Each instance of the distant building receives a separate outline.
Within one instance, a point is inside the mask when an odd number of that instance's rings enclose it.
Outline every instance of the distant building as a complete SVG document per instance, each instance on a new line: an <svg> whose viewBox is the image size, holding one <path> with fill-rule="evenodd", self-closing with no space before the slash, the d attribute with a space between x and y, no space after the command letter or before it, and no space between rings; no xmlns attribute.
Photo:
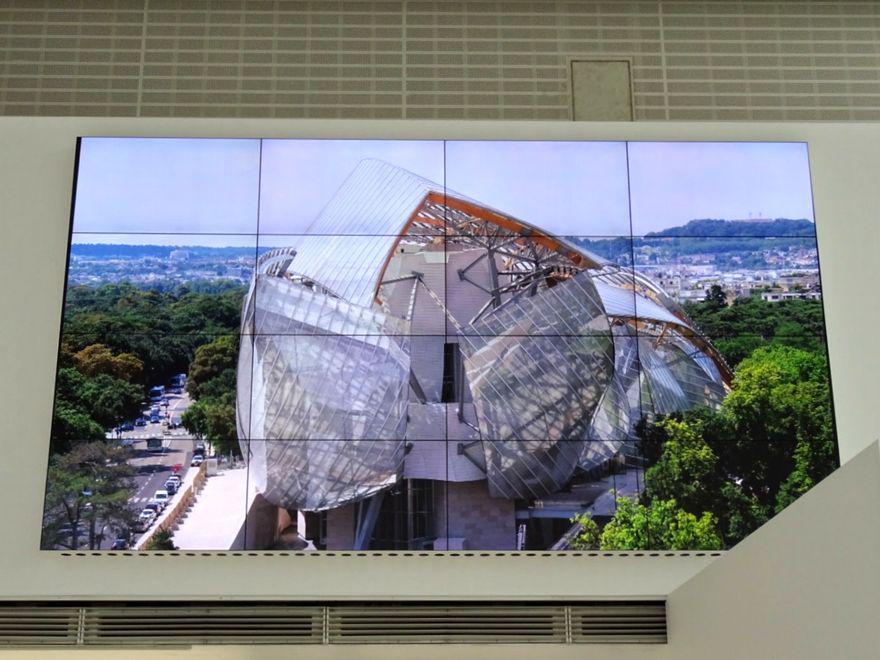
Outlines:
<svg viewBox="0 0 880 660"><path fill-rule="evenodd" d="M776 302L784 300L802 299L803 300L821 300L821 291L793 291L775 290L765 292L761 294L761 299L768 302Z"/></svg>
<svg viewBox="0 0 880 660"><path fill-rule="evenodd" d="M169 252L169 260L174 261L187 261L191 259L191 252L187 250L176 249Z"/></svg>

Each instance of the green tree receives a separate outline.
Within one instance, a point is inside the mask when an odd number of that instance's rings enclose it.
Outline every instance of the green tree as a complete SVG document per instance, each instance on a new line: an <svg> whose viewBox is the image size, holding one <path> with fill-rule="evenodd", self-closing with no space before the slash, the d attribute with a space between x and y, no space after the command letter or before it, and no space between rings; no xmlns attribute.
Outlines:
<svg viewBox="0 0 880 660"><path fill-rule="evenodd" d="M126 462L131 455L127 449L102 442L89 442L75 445L69 452L51 457L49 466L41 543L43 548L62 547L72 549L84 547L95 549L109 530L124 534L134 523L134 513L128 504L136 486L133 481L134 468Z"/></svg>
<svg viewBox="0 0 880 660"><path fill-rule="evenodd" d="M702 428L699 423L668 417L657 423L667 436L660 459L645 472L646 494L649 498L663 500L675 500L682 508L693 513L713 511L717 508L720 486L716 473L717 457L702 436Z"/></svg>
<svg viewBox="0 0 880 660"><path fill-rule="evenodd" d="M105 374L89 377L72 368L60 368L58 372L56 383L56 396L59 402L85 413L104 428L108 428L127 418L138 414L143 396L143 388Z"/></svg>
<svg viewBox="0 0 880 660"><path fill-rule="evenodd" d="M240 450L237 439L236 418L235 409L233 404L213 398L203 398L190 405L181 418L181 422L186 429L197 436L210 442L219 453L224 454L231 452L239 454Z"/></svg>
<svg viewBox="0 0 880 660"><path fill-rule="evenodd" d="M173 535L171 531L163 528L157 531L152 537L145 547L146 550L175 550L179 549L173 544Z"/></svg>
<svg viewBox="0 0 880 660"><path fill-rule="evenodd" d="M722 337L714 341L715 348L720 352L730 366L735 367L744 359L749 356L752 352L766 344L766 340L758 335L752 334L750 335L741 335L730 337Z"/></svg>
<svg viewBox="0 0 880 660"><path fill-rule="evenodd" d="M143 397L143 391L140 387L111 376L102 374L86 380L82 389L78 394L78 399L80 407L89 411L90 416L104 428L111 428L127 418L132 418L139 414Z"/></svg>
<svg viewBox="0 0 880 660"><path fill-rule="evenodd" d="M737 367L731 390L719 410L697 409L674 414L637 427L647 458L645 502L674 499L682 509L696 516L708 512L718 521L717 528L728 546L739 541L833 470L838 463L831 416L827 366L824 354L781 345L770 345L756 350Z"/></svg>
<svg viewBox="0 0 880 660"><path fill-rule="evenodd" d="M195 400L202 395L201 388L213 379L224 376L225 372L231 370L234 375L237 364L238 354L238 345L235 337L229 336L222 336L209 343L199 347L196 351L194 360L190 366L186 389ZM228 379L228 373L225 377Z"/></svg>
<svg viewBox="0 0 880 660"><path fill-rule="evenodd" d="M96 422L86 413L63 400L59 400L56 404L53 413L51 433L51 449L54 454L69 451L75 443L105 439L105 432L101 425Z"/></svg>
<svg viewBox="0 0 880 660"><path fill-rule="evenodd" d="M721 286L713 283L706 291L704 301L709 309L719 310L727 306L726 294Z"/></svg>
<svg viewBox="0 0 880 660"><path fill-rule="evenodd" d="M729 547L740 541L766 522L770 515L769 507L762 505L754 495L747 494L735 482L727 481L721 486L720 510L717 514L722 528L726 543Z"/></svg>
<svg viewBox="0 0 880 660"><path fill-rule="evenodd" d="M592 518L590 513L585 513L574 515L570 520L573 524L578 525L580 529L574 538L570 541L569 548L576 550L590 550L599 549L601 533L597 524Z"/></svg>
<svg viewBox="0 0 880 660"><path fill-rule="evenodd" d="M628 498L618 498L616 513L603 529L599 545L604 550L716 550L722 548L722 540L717 531L717 522L710 512L705 512L698 517L679 508L674 500L653 500L648 504L641 504Z"/></svg>
<svg viewBox="0 0 880 660"><path fill-rule="evenodd" d="M93 377L103 374L132 383L142 383L143 377L143 362L130 353L113 354L108 347L102 344L92 344L77 352L73 357L77 369L85 375Z"/></svg>
<svg viewBox="0 0 880 660"><path fill-rule="evenodd" d="M195 401L185 410L181 417L181 425L190 433L201 439L205 438L208 432L207 413L207 405L200 401Z"/></svg>
<svg viewBox="0 0 880 660"><path fill-rule="evenodd" d="M777 497L775 508L777 512L782 510L835 469L838 463L836 446L831 436L822 438L814 437L799 439L794 451L794 468L780 487Z"/></svg>
<svg viewBox="0 0 880 660"><path fill-rule="evenodd" d="M798 471L787 489L794 497L832 471L837 464L827 363L824 355L786 346L770 346L757 350L738 367L730 393L722 404L722 413L730 419L736 440L718 448L728 472L739 477L746 493L755 496L763 505L775 505L780 488L797 466Z"/></svg>

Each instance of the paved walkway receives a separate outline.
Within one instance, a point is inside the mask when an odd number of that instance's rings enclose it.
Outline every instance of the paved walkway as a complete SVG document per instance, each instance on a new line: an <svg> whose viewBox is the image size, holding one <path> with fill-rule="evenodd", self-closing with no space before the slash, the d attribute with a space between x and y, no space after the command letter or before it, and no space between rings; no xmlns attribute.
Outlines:
<svg viewBox="0 0 880 660"><path fill-rule="evenodd" d="M183 550L218 550L241 549L233 546L244 524L246 513L254 496L247 491L247 467L240 468L226 470L207 478L204 486L189 511L182 520L173 537L174 545Z"/></svg>

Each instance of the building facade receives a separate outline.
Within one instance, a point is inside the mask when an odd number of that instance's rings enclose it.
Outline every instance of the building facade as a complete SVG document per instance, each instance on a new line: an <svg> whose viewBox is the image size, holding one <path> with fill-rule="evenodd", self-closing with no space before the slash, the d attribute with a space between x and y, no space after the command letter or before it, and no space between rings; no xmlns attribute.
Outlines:
<svg viewBox="0 0 880 660"><path fill-rule="evenodd" d="M238 374L238 434L255 486L268 501L288 511L318 513L302 534L319 547L363 549L377 546L484 549L546 548L560 542L574 514L611 515L615 498L606 496L612 475L615 494L638 493L640 480L634 429L639 419L700 406L717 407L731 382L729 367L678 306L657 284L627 265L615 263L517 218L380 160L362 160L304 234L291 245L263 252L244 304ZM404 524L393 522L401 510Z"/></svg>

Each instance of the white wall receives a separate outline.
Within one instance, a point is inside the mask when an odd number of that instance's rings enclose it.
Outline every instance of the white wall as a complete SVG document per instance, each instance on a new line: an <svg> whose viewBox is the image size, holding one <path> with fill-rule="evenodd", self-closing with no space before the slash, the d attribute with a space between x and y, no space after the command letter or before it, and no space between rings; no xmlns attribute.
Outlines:
<svg viewBox="0 0 880 660"><path fill-rule="evenodd" d="M74 597L145 597L356 598L384 597L536 598L569 599L666 595L712 561L712 557L620 554L528 556L345 557L339 556L282 557L276 555L130 558L98 556L66 557L38 551L40 523L65 260L75 136L84 135L419 137L618 139L721 139L808 140L810 147L835 399L842 459L847 461L876 437L876 405L880 398L880 355L875 342L879 318L874 285L880 231L875 212L880 206L880 126L852 124L599 124L376 122L296 122L259 120L55 119L0 118L0 284L0 374L0 502L0 528L6 532L0 548L0 598L40 598L59 594Z"/></svg>
<svg viewBox="0 0 880 660"><path fill-rule="evenodd" d="M866 449L719 560L671 594L668 601L670 647L680 660L740 660L744 658L795 658L805 660L877 658L880 653L880 629L877 618L880 611L880 515L880 446L876 443Z"/></svg>

